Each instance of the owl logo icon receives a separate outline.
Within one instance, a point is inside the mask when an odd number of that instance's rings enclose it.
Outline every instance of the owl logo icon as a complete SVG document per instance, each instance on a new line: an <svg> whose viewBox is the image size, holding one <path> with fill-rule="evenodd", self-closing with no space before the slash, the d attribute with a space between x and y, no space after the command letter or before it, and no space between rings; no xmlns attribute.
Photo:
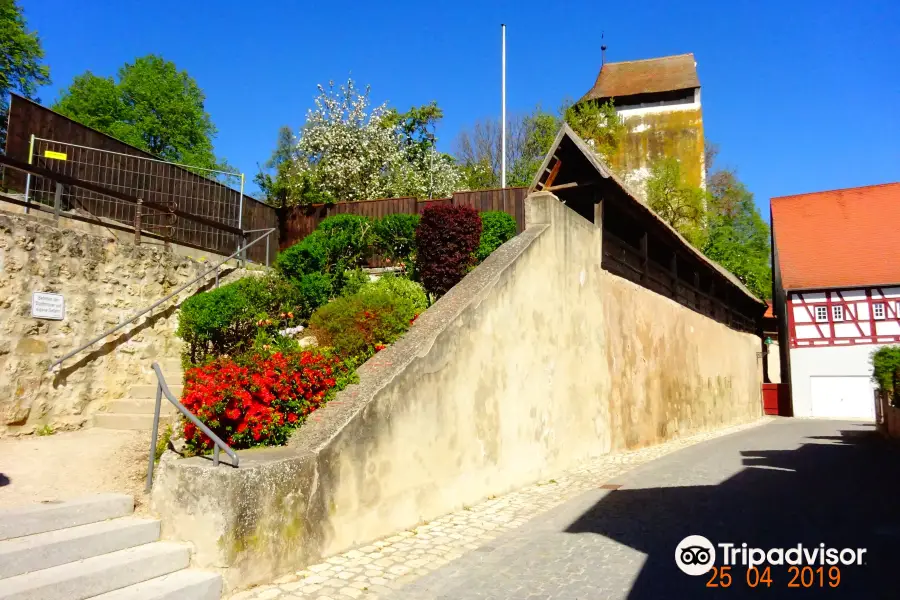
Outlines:
<svg viewBox="0 0 900 600"><path fill-rule="evenodd" d="M688 575L697 576L707 573L713 566L715 562L715 548L711 541L703 536L697 535L690 535L682 540L677 546L675 552L675 561L680 570Z"/></svg>

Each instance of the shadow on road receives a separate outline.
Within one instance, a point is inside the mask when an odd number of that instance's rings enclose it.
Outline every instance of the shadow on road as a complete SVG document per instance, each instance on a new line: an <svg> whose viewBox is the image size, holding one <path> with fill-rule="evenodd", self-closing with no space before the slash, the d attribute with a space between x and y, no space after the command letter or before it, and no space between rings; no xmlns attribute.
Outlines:
<svg viewBox="0 0 900 600"><path fill-rule="evenodd" d="M713 597L726 598L787 597L900 598L900 448L868 428L842 431L840 436L811 436L797 449L741 452L744 469L718 485L624 489L611 492L568 527L569 533L597 533L648 554L628 597L640 599ZM731 568L733 581L728 589L705 587L711 574L693 577L681 573L674 561L675 547L685 537L693 534L705 536L715 544L729 542L762 548L808 546L868 548L864 566L841 566L841 580L838 588L830 588L826 574L823 589L817 579L810 589L787 587L792 577L787 565L771 568L772 587L748 587L745 566ZM721 552L718 547L716 565L721 564Z"/></svg>
<svg viewBox="0 0 900 600"><path fill-rule="evenodd" d="M0 474L0 487L3 487L9 485L11 481L5 474L1 473Z"/></svg>

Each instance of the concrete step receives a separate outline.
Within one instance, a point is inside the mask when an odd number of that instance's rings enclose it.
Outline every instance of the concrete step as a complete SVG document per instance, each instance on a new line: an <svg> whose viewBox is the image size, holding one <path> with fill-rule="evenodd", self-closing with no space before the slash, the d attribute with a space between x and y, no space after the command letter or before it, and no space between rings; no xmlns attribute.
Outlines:
<svg viewBox="0 0 900 600"><path fill-rule="evenodd" d="M156 395L157 385L155 382L150 385L138 385L130 387L128 393L128 398L143 399L155 399ZM167 384L170 391L180 401L183 385L178 385L170 384L167 379Z"/></svg>
<svg viewBox="0 0 900 600"><path fill-rule="evenodd" d="M223 584L220 574L188 569L170 574L97 596L91 600L217 600L221 598Z"/></svg>
<svg viewBox="0 0 900 600"><path fill-rule="evenodd" d="M22 537L127 516L133 512L134 502L130 495L108 493L62 502L48 502L0 511L0 540Z"/></svg>
<svg viewBox="0 0 900 600"><path fill-rule="evenodd" d="M164 372L163 375L167 384L170 388L176 385L183 385L184 378L182 373L172 373ZM155 387L156 383L156 378L153 374L148 381Z"/></svg>
<svg viewBox="0 0 900 600"><path fill-rule="evenodd" d="M0 542L0 579L48 568L157 541L160 533L160 524L158 520L123 517L115 519L11 539Z"/></svg>
<svg viewBox="0 0 900 600"><path fill-rule="evenodd" d="M122 430L141 430L148 431L152 428L153 420L153 414L120 414L105 412L100 412L93 415L93 426L99 428ZM164 422L161 414L161 424Z"/></svg>
<svg viewBox="0 0 900 600"><path fill-rule="evenodd" d="M187 546L165 542L155 542L86 559L8 578L0 581L0 600L82 600L142 582L187 568L191 552Z"/></svg>
<svg viewBox="0 0 900 600"><path fill-rule="evenodd" d="M162 359L157 361L159 364L163 372L167 377L169 373L173 374L182 372L182 364L180 359Z"/></svg>
<svg viewBox="0 0 900 600"><path fill-rule="evenodd" d="M145 399L124 398L112 401L107 411L108 413L121 414L148 414L153 415L155 408L155 400ZM173 414L178 411L173 404L166 399L162 399L161 404L161 414Z"/></svg>

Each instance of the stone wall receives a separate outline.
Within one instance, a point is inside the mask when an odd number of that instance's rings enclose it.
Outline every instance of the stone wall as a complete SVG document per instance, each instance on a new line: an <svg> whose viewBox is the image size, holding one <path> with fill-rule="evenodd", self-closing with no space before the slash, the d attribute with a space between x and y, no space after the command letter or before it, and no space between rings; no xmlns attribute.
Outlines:
<svg viewBox="0 0 900 600"><path fill-rule="evenodd" d="M618 152L611 159L610 163L616 172L623 174L623 180L646 202L646 181L650 177L652 165L659 159L673 156L679 160L685 183L698 187L705 187L705 155L702 110L698 102L687 106L657 107L649 109L626 109L619 112L627 131Z"/></svg>
<svg viewBox="0 0 900 600"><path fill-rule="evenodd" d="M162 515L164 536L193 542L197 566L223 569L229 588L266 580L318 559L559 472L590 456L649 445L687 434L753 420L761 416L759 338L736 331L600 269L601 231L546 193L527 199L527 230L503 246L418 319L411 332L360 368L360 384L347 389L298 431L287 448L242 452L240 469L214 468L204 459L164 460L153 493L153 507Z"/></svg>
<svg viewBox="0 0 900 600"><path fill-rule="evenodd" d="M113 399L124 395L129 385L152 382L150 364L154 360L180 357L181 341L174 337L177 304L171 302L63 364L59 373L47 373L49 363L161 297L209 267L204 262L185 255L200 253L178 247L168 248L154 241L135 247L132 235L64 220L57 223L43 215L19 215L0 210L0 434L28 433L45 424L58 429L73 429L85 424L91 415ZM34 291L63 294L65 302L65 320L59 321L31 318L31 298Z"/></svg>

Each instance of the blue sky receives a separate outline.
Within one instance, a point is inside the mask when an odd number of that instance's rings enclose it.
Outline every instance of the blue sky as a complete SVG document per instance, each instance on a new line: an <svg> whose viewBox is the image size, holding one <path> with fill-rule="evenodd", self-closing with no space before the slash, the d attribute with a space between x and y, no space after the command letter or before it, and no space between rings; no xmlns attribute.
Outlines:
<svg viewBox="0 0 900 600"><path fill-rule="evenodd" d="M600 33L605 32L610 62L693 52L699 65L706 138L720 145L719 164L736 168L768 219L768 197L900 180L900 3L895 0L758 2L698 0L694 2L535 2L531 0L463 2L244 2L100 1L22 0L29 23L41 35L54 83L39 94L48 105L75 75L87 70L110 76L125 62L148 53L158 53L187 70L207 93L207 109L219 130L215 151L251 177L271 151L279 125L301 126L319 83L353 77L358 83L371 85L373 98L404 109L436 99L447 115L438 130L440 148L451 152L457 131L480 118L499 115L500 22L508 24L508 111L526 111L538 104L555 109L565 96L578 97L590 88L600 66Z"/></svg>

